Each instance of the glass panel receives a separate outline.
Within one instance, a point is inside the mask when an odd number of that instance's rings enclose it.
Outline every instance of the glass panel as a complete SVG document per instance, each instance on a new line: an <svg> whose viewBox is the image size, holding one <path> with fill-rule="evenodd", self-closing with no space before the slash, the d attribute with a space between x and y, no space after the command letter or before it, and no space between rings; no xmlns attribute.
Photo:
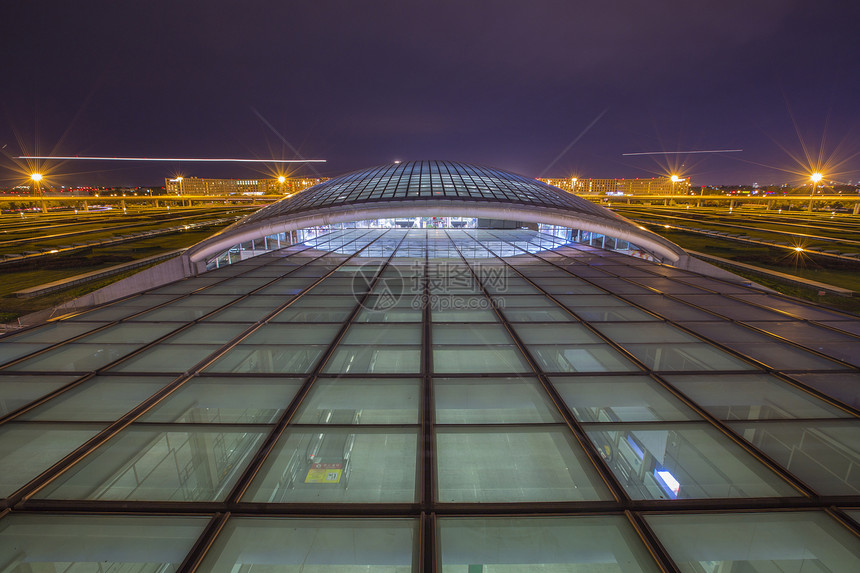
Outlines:
<svg viewBox="0 0 860 573"><path fill-rule="evenodd" d="M13 376L0 376L0 417L4 416L76 380L76 376Z"/></svg>
<svg viewBox="0 0 860 573"><path fill-rule="evenodd" d="M0 346L0 364L4 364L51 346L51 343L36 343L4 341Z"/></svg>
<svg viewBox="0 0 860 573"><path fill-rule="evenodd" d="M482 373L528 373L533 372L519 350L516 346L511 345L479 346L462 344L455 346L433 346L433 368L435 372L444 374L461 373L477 374Z"/></svg>
<svg viewBox="0 0 860 573"><path fill-rule="evenodd" d="M508 345L514 343L512 338L501 324L489 324L475 323L459 324L432 324L432 337L434 345L448 345L477 344L494 345L503 344Z"/></svg>
<svg viewBox="0 0 860 573"><path fill-rule="evenodd" d="M784 422L734 422L728 424L746 439L822 495L857 495L860 490L860 427L855 420L835 421L809 422L796 421Z"/></svg>
<svg viewBox="0 0 860 573"><path fill-rule="evenodd" d="M303 325L299 327L287 324L265 324L259 328L242 341L241 345L292 344L319 344L328 345L334 338L341 327L337 325L325 324Z"/></svg>
<svg viewBox="0 0 860 573"><path fill-rule="evenodd" d="M203 323L194 325L171 337L167 340L171 344L213 344L222 345L228 343L244 331L250 325L236 324L217 324Z"/></svg>
<svg viewBox="0 0 860 573"><path fill-rule="evenodd" d="M709 322L705 323L685 323L687 327L746 356L750 357L778 370L833 370L846 368L840 364L802 349L737 324L725 322ZM748 316L740 320L749 320Z"/></svg>
<svg viewBox="0 0 860 573"><path fill-rule="evenodd" d="M214 573L231 573L262 570L292 572L378 571L397 573L418 570L416 545L418 541L416 521L404 519L360 519L231 518L216 539L199 570Z"/></svg>
<svg viewBox="0 0 860 573"><path fill-rule="evenodd" d="M777 378L762 374L758 375L708 375L688 376L666 375L665 379L710 413L722 420L741 420L791 418L814 418L851 417L848 413L838 409L815 397Z"/></svg>
<svg viewBox="0 0 860 573"><path fill-rule="evenodd" d="M54 398L22 415L18 420L61 421L112 421L116 420L172 381L172 378L122 377L97 376Z"/></svg>
<svg viewBox="0 0 860 573"><path fill-rule="evenodd" d="M58 321L33 328L3 338L3 344L11 342L19 343L23 342L44 344L46 345L58 343L92 330L101 327L103 324L83 323L76 323L65 321Z"/></svg>
<svg viewBox="0 0 860 573"><path fill-rule="evenodd" d="M340 344L345 345L416 345L421 344L422 330L419 325L405 324L379 325L365 324L357 324L350 326Z"/></svg>
<svg viewBox="0 0 860 573"><path fill-rule="evenodd" d="M546 372L595 372L636 371L640 370L637 366L607 344L585 344L571 347L567 346L529 345L529 350L542 369Z"/></svg>
<svg viewBox="0 0 860 573"><path fill-rule="evenodd" d="M593 572L639 572L659 570L633 528L625 518L617 516L589 516L579 517L465 518L440 518L438 522L442 572L502 571Z"/></svg>
<svg viewBox="0 0 860 573"><path fill-rule="evenodd" d="M560 415L537 380L533 378L464 378L452 379L438 378L433 380L433 389L436 423L440 424L547 423L562 421Z"/></svg>
<svg viewBox="0 0 860 573"><path fill-rule="evenodd" d="M238 345L226 353L205 369L209 372L260 373L307 373L312 369L327 347L323 345L261 345L257 346L249 345Z"/></svg>
<svg viewBox="0 0 860 573"><path fill-rule="evenodd" d="M436 434L437 458L437 482L440 502L537 502L612 499L595 470L566 427L534 428L507 427L462 429L438 428Z"/></svg>
<svg viewBox="0 0 860 573"><path fill-rule="evenodd" d="M603 343L602 339L582 324L571 324L559 325L553 324L541 325L517 324L514 329L518 336L527 344L576 344Z"/></svg>
<svg viewBox="0 0 860 573"><path fill-rule="evenodd" d="M796 379L811 387L824 393L830 397L835 398L856 409L860 409L860 384L858 384L858 378L857 373L792 373L792 378Z"/></svg>
<svg viewBox="0 0 860 573"><path fill-rule="evenodd" d="M174 344L165 341L119 364L110 370L114 372L162 372L181 373L187 371L219 349L220 345L192 344Z"/></svg>
<svg viewBox="0 0 860 573"><path fill-rule="evenodd" d="M0 563L4 564L4 573L133 571L137 573L166 573L176 571L209 520L204 517L33 515L13 514L0 520Z"/></svg>
<svg viewBox="0 0 860 573"><path fill-rule="evenodd" d="M264 437L267 430L234 426L209 427L179 426L136 426L132 425L100 447L39 492L38 497L51 499L202 501L224 500Z"/></svg>
<svg viewBox="0 0 860 573"><path fill-rule="evenodd" d="M427 302L431 311L431 317L434 322L496 322L497 318L493 309L493 304L491 300L482 296L458 296L432 295Z"/></svg>
<svg viewBox="0 0 860 573"><path fill-rule="evenodd" d="M124 343L134 343L147 344L181 327L184 323L145 323L141 324L133 323L121 323L82 338L80 342L91 343L110 343L120 341Z"/></svg>
<svg viewBox="0 0 860 573"><path fill-rule="evenodd" d="M383 502L413 502L416 498L417 431L409 429L331 428L319 426L288 429L243 497L245 501L274 503L309 502L317 503L336 502L358 503ZM354 417L358 410L351 410Z"/></svg>
<svg viewBox="0 0 860 573"><path fill-rule="evenodd" d="M190 380L143 416L140 421L187 423L228 423L232 424L253 423L273 423L289 405L302 383L302 379L278 378L274 379L241 377L217 378L198 377Z"/></svg>
<svg viewBox="0 0 860 573"><path fill-rule="evenodd" d="M18 489L101 431L104 426L92 424L41 424L7 423L0 427L0 459L3 463L0 473L0 497L5 497Z"/></svg>
<svg viewBox="0 0 860 573"><path fill-rule="evenodd" d="M407 374L420 372L420 360L421 350L420 346L393 346L383 347L342 345L336 348L331 358L325 366L322 372L347 374L352 373L361 374L402 373Z"/></svg>
<svg viewBox="0 0 860 573"><path fill-rule="evenodd" d="M683 573L744 571L755 572L847 572L860 570L860 546L855 535L822 512L773 512L694 515L646 515L645 518Z"/></svg>
<svg viewBox="0 0 860 573"><path fill-rule="evenodd" d="M315 381L309 394L305 399L293 423L302 424L347 423L372 424L419 424L420 381L416 379L334 379L322 378ZM351 412L358 415L343 415L344 412Z"/></svg>
<svg viewBox="0 0 860 573"><path fill-rule="evenodd" d="M650 368L656 371L702 371L725 370L756 370L755 366L735 357L728 353L706 343L670 344L645 344L623 343L623 348L632 354Z"/></svg>
<svg viewBox="0 0 860 573"><path fill-rule="evenodd" d="M78 372L87 372L94 371L138 349L140 344L86 344L70 343L48 351L38 356L28 359L8 369L13 371Z"/></svg>
<svg viewBox="0 0 860 573"><path fill-rule="evenodd" d="M665 425L651 423L646 425L613 425L587 426L587 433L632 499L674 499L796 496L800 494L778 476L740 447L710 425L689 423Z"/></svg>
<svg viewBox="0 0 860 573"><path fill-rule="evenodd" d="M582 422L627 422L681 420L692 420L701 419L699 415L664 388L646 376L583 376L579 377L552 377L551 381L575 417Z"/></svg>

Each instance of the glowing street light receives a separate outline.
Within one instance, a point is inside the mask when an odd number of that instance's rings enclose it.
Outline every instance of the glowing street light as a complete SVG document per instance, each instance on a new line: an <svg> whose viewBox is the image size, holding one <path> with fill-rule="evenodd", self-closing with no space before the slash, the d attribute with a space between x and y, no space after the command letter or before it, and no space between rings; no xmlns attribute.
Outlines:
<svg viewBox="0 0 860 573"><path fill-rule="evenodd" d="M40 182L43 177L41 173L35 172L31 174L31 179L35 184L35 195L40 198L41 209L43 213L47 213L47 208L41 191Z"/></svg>
<svg viewBox="0 0 860 573"><path fill-rule="evenodd" d="M278 177L278 182L282 184L286 181L286 180L285 176L282 175Z"/></svg>
<svg viewBox="0 0 860 573"><path fill-rule="evenodd" d="M812 213L813 207L813 201L817 184L823 179L823 175L819 172L815 172L810 175L810 179L812 183L811 188L810 198L808 210Z"/></svg>

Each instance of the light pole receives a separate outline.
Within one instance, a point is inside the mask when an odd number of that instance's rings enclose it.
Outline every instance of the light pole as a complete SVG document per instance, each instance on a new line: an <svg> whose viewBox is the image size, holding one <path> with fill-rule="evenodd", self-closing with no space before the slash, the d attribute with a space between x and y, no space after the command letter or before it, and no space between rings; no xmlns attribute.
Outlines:
<svg viewBox="0 0 860 573"><path fill-rule="evenodd" d="M817 183L823 179L823 175L819 172L816 172L810 175L811 184L811 188L810 199L808 208L809 212L813 212L813 202Z"/></svg>
<svg viewBox="0 0 860 573"><path fill-rule="evenodd" d="M284 195L284 184L286 180L286 179L284 175L280 175L277 180L278 180L280 188L280 194Z"/></svg>
<svg viewBox="0 0 860 573"><path fill-rule="evenodd" d="M47 213L47 210L43 195L41 193L40 181L42 180L42 175L36 171L35 173L31 174L31 178L35 185L35 196L39 197L41 209L43 213Z"/></svg>

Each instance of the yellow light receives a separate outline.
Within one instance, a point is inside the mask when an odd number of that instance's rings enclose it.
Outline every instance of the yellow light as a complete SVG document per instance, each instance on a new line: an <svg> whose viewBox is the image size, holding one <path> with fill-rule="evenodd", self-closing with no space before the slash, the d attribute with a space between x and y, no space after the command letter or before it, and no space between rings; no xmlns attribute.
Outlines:
<svg viewBox="0 0 860 573"><path fill-rule="evenodd" d="M576 183L578 179L576 177L572 177L571 180L572 183Z"/></svg>
<svg viewBox="0 0 860 573"><path fill-rule="evenodd" d="M278 182L282 184L285 182L286 178L282 175L278 177Z"/></svg>
<svg viewBox="0 0 860 573"><path fill-rule="evenodd" d="M821 173L816 172L811 175L810 178L814 183L817 183L822 180L823 176Z"/></svg>
<svg viewBox="0 0 860 573"><path fill-rule="evenodd" d="M41 180L42 179L42 175L39 173L34 173L30 176L32 180L37 182Z"/></svg>
<svg viewBox="0 0 860 573"><path fill-rule="evenodd" d="M176 179L176 181L180 182L184 179L183 178L182 176L178 176Z"/></svg>
<svg viewBox="0 0 860 573"><path fill-rule="evenodd" d="M799 247L794 247L794 250L798 252L802 252L803 250L803 248L798 246Z"/></svg>
<svg viewBox="0 0 860 573"><path fill-rule="evenodd" d="M673 183L676 183L682 180L681 179L678 175L672 175L670 178Z"/></svg>

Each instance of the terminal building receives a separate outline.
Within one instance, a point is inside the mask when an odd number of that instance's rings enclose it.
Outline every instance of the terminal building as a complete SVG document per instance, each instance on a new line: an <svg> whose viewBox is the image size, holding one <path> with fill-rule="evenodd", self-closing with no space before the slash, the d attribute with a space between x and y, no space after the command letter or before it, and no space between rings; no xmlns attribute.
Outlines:
<svg viewBox="0 0 860 573"><path fill-rule="evenodd" d="M306 178L284 178L284 182L277 178L239 179L220 179L187 177L165 178L165 189L168 194L183 195L214 195L218 196L237 195L290 195L296 193L320 182L322 179Z"/></svg>
<svg viewBox="0 0 860 573"><path fill-rule="evenodd" d="M774 293L690 257L683 249L592 202L526 177L465 163L417 160L356 171L271 204L165 263L90 297L97 305L0 338L0 566L4 573L77 571L403 571L751 572L860 570L860 317Z"/></svg>
<svg viewBox="0 0 860 573"><path fill-rule="evenodd" d="M690 177L673 179L669 177L637 178L630 179L620 178L605 179L579 178L541 179L542 182L558 187L572 193L580 195L687 195L690 191Z"/></svg>

